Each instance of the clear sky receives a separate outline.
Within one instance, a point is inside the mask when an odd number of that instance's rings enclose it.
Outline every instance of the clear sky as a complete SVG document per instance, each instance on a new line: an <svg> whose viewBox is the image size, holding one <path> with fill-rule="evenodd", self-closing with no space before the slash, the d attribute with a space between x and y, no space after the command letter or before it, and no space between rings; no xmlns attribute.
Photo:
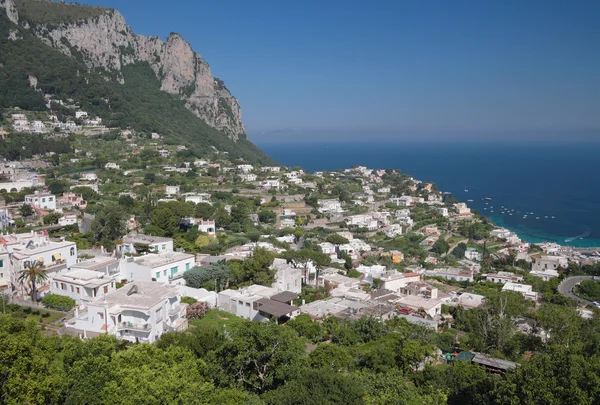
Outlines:
<svg viewBox="0 0 600 405"><path fill-rule="evenodd" d="M78 0L82 3L114 7L123 14L134 32L164 38L171 32L179 32L210 64L214 75L223 79L242 105L244 121L252 138L266 137L284 129L320 133L368 132L389 134L414 133L465 133L581 130L600 129L600 0L571 0L410 1L394 0L238 0L184 0L166 1L144 0Z"/></svg>

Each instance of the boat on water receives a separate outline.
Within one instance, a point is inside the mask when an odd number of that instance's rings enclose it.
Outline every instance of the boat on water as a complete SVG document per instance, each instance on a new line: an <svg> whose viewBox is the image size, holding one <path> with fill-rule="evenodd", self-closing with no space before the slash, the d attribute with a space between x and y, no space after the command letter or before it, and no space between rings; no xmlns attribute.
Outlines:
<svg viewBox="0 0 600 405"><path fill-rule="evenodd" d="M484 197L483 200L488 200L489 201L493 199L489 197L488 197Z"/></svg>
<svg viewBox="0 0 600 405"><path fill-rule="evenodd" d="M469 199L468 198L467 202L472 202L475 200Z"/></svg>

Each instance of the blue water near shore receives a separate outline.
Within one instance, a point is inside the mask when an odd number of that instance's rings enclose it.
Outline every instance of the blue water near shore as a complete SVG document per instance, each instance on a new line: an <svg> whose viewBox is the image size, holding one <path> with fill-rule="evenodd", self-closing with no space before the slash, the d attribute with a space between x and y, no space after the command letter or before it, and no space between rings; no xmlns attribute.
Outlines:
<svg viewBox="0 0 600 405"><path fill-rule="evenodd" d="M420 180L434 182L440 190L450 192L458 200L467 202L469 206L499 225L513 230L523 239L531 242L552 241L565 245L580 247L600 247L600 140L554 141L449 141L391 141L387 140L361 141L336 140L317 142L256 142L268 155L286 166L299 166L309 171L341 169L359 165L380 169L398 169Z"/></svg>

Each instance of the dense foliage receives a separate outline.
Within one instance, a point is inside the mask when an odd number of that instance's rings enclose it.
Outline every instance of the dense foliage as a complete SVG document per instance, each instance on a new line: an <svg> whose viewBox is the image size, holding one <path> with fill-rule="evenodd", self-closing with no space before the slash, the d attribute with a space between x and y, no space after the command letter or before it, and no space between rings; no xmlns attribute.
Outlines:
<svg viewBox="0 0 600 405"><path fill-rule="evenodd" d="M54 294L47 294L43 297L42 302L45 307L62 311L68 311L72 309L75 305L75 301L71 298L66 296Z"/></svg>

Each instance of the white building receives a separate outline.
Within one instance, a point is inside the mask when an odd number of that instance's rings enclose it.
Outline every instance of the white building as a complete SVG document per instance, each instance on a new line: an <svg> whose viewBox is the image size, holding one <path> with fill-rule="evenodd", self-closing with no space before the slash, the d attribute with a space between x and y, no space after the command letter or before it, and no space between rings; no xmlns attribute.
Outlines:
<svg viewBox="0 0 600 405"><path fill-rule="evenodd" d="M131 342L147 342L152 343L159 339L162 334L168 331L183 331L188 328L185 313L187 305L182 303L178 288L174 286L167 286L160 283L136 281L93 301L89 303L85 312L77 310L75 318L67 323L67 328L71 329L81 337L92 337L106 333Z"/></svg>
<svg viewBox="0 0 600 405"><path fill-rule="evenodd" d="M551 280L551 279L559 277L559 274L557 270L551 269L546 269L544 270L533 270L529 273L533 276L540 277L542 280L547 281Z"/></svg>
<svg viewBox="0 0 600 405"><path fill-rule="evenodd" d="M318 211L322 213L337 214L341 213L343 212L341 203L339 200L335 199L328 199L324 200L318 200L318 204L319 206Z"/></svg>
<svg viewBox="0 0 600 405"><path fill-rule="evenodd" d="M413 295L400 298L399 300L395 301L399 306L410 309L416 312L423 311L431 317L441 314L441 307L442 301L438 299L431 299L425 298L418 296Z"/></svg>
<svg viewBox="0 0 600 405"><path fill-rule="evenodd" d="M457 211L459 217L468 218L472 216L471 210L470 210L465 203L458 203L454 204L454 206Z"/></svg>
<svg viewBox="0 0 600 405"><path fill-rule="evenodd" d="M241 181L246 182L252 182L257 180L257 175L252 173L243 173L238 175Z"/></svg>
<svg viewBox="0 0 600 405"><path fill-rule="evenodd" d="M61 226L66 226L73 225L77 223L77 215L73 214L68 214L64 216L60 218L59 217L58 224Z"/></svg>
<svg viewBox="0 0 600 405"><path fill-rule="evenodd" d="M275 258L271 268L275 270L275 280L272 285L272 288L276 289L278 292L289 291L300 295L302 288L302 270L295 268L287 263L285 259Z"/></svg>
<svg viewBox="0 0 600 405"><path fill-rule="evenodd" d="M213 220L204 220L200 219L197 223L198 229L201 232L208 234L209 237L215 237L216 235L216 228L215 221Z"/></svg>
<svg viewBox="0 0 600 405"><path fill-rule="evenodd" d="M541 256L540 258L536 259L532 266L532 270L538 272L542 272L546 270L552 270L556 271L560 268L566 269L568 266L568 260L566 257L558 256Z"/></svg>
<svg viewBox="0 0 600 405"><path fill-rule="evenodd" d="M119 170L120 168L121 167L117 164L113 162L110 162L105 164L105 169L110 169Z"/></svg>
<svg viewBox="0 0 600 405"><path fill-rule="evenodd" d="M252 171L253 170L253 166L248 164L241 164L236 167L238 171L244 173L248 173Z"/></svg>
<svg viewBox="0 0 600 405"><path fill-rule="evenodd" d="M445 207L440 207L439 206L438 211L443 217L448 217L449 215L448 209Z"/></svg>
<svg viewBox="0 0 600 405"><path fill-rule="evenodd" d="M161 237L132 233L124 236L121 248L122 253L127 253L134 254L139 253L136 249L144 250L148 249L155 253L173 252L173 238Z"/></svg>
<svg viewBox="0 0 600 405"><path fill-rule="evenodd" d="M431 277L441 277L449 280L460 281L467 281L472 282L474 281L473 274L473 270L465 270L457 268L438 268L440 269L429 270L425 271L423 275Z"/></svg>
<svg viewBox="0 0 600 405"><path fill-rule="evenodd" d="M167 196L171 196L178 195L180 192L180 186L171 186L167 185L165 189L165 193Z"/></svg>
<svg viewBox="0 0 600 405"><path fill-rule="evenodd" d="M190 254L175 252L169 252L157 254L148 254L137 257L129 257L123 260L120 265L122 277L128 280L155 281L166 283L173 279L181 276L185 272L191 269L195 264L195 256Z"/></svg>
<svg viewBox="0 0 600 405"><path fill-rule="evenodd" d="M298 296L297 294L286 291L278 293L274 288L257 285L253 285L237 290L224 290L218 294L218 307L223 310L252 321L267 321L274 318L278 323L296 317L300 312L299 308L288 304L290 301Z"/></svg>
<svg viewBox="0 0 600 405"><path fill-rule="evenodd" d="M405 287L409 283L416 282L420 281L421 277L418 273L386 273L381 279L383 282L382 288L388 290L395 292L399 292L401 288Z"/></svg>
<svg viewBox="0 0 600 405"><path fill-rule="evenodd" d="M519 282L523 281L523 277L514 273L508 272L500 272L496 273L492 273L485 275L485 280L490 282L506 284L508 282Z"/></svg>
<svg viewBox="0 0 600 405"><path fill-rule="evenodd" d="M276 173L280 172L280 167L276 166L263 166L265 167L261 167L261 172L271 172Z"/></svg>
<svg viewBox="0 0 600 405"><path fill-rule="evenodd" d="M279 189L280 187L280 180L278 179L269 179L265 180L260 183L261 187L267 190L274 189Z"/></svg>
<svg viewBox="0 0 600 405"><path fill-rule="evenodd" d="M75 300L76 304L84 306L97 298L102 298L107 294L116 290L115 280L109 277L107 277L105 273L91 270L79 269L60 274L55 276L50 284L50 289L51 293L70 297Z"/></svg>
<svg viewBox="0 0 600 405"><path fill-rule="evenodd" d="M508 282L503 285L502 291L511 291L518 292L526 298L530 299L537 302L537 293L533 292L533 288L531 285L521 284L510 282Z"/></svg>
<svg viewBox="0 0 600 405"><path fill-rule="evenodd" d="M44 193L36 192L35 194L25 195L25 203L42 210L56 210L56 199L55 195L48 193Z"/></svg>
<svg viewBox="0 0 600 405"><path fill-rule="evenodd" d="M199 193L201 194L196 194L186 195L185 197L185 201L188 202L192 202L196 204L201 203L205 203L212 204L211 201L211 195L207 193Z"/></svg>
<svg viewBox="0 0 600 405"><path fill-rule="evenodd" d="M85 111L76 111L75 113L75 117L76 119L80 119L87 118L88 117L88 113Z"/></svg>

